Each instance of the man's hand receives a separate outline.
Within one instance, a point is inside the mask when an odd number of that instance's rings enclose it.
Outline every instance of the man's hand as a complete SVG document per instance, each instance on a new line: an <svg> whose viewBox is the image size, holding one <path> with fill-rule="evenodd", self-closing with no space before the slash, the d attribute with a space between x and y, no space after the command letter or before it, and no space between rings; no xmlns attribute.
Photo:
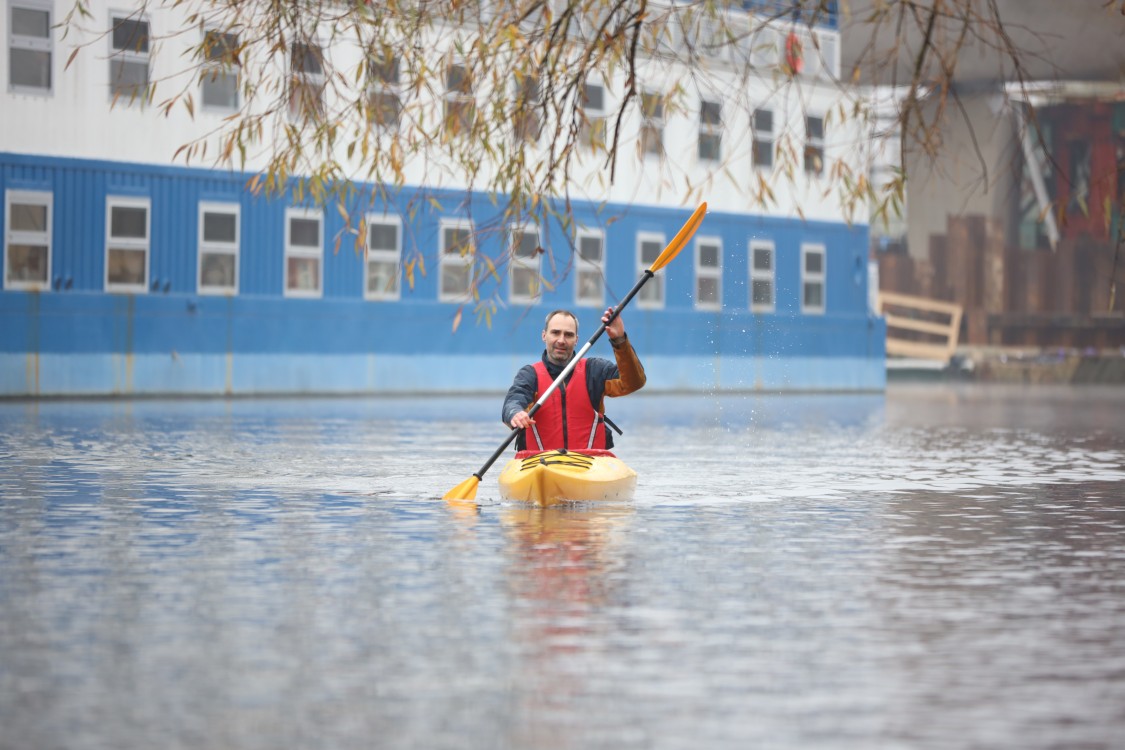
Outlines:
<svg viewBox="0 0 1125 750"><path fill-rule="evenodd" d="M612 323L608 322L614 310L614 307L608 307L602 318L602 322L607 324L605 330L611 339L619 339L625 335L625 327L621 315L617 316Z"/></svg>
<svg viewBox="0 0 1125 750"><path fill-rule="evenodd" d="M518 411L511 419L509 424L513 428L526 429L535 422L528 414L526 411Z"/></svg>

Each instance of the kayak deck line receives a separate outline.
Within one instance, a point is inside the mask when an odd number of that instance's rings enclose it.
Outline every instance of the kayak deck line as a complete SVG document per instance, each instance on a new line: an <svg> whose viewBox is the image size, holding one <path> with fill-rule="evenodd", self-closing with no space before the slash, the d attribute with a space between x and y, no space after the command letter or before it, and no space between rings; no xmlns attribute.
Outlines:
<svg viewBox="0 0 1125 750"><path fill-rule="evenodd" d="M581 502L631 499L637 480L636 473L610 451L592 449L568 450L561 449L546 451L521 451L506 465L499 478L501 498L547 506L569 502Z"/></svg>

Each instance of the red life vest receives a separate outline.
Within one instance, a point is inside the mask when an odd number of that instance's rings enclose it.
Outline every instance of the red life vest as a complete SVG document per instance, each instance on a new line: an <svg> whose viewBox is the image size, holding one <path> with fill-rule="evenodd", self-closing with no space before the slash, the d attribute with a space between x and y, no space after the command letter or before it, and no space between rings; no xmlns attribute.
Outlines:
<svg viewBox="0 0 1125 750"><path fill-rule="evenodd" d="M534 414L535 424L525 431L525 445L527 449L548 450L561 448L574 449L606 449L606 428L597 411L591 402L586 381L586 359L581 359L576 365L566 386L560 385ZM534 365L538 380L536 394L543 394L555 380L549 374L544 364L541 360ZM563 415L565 405L565 432Z"/></svg>

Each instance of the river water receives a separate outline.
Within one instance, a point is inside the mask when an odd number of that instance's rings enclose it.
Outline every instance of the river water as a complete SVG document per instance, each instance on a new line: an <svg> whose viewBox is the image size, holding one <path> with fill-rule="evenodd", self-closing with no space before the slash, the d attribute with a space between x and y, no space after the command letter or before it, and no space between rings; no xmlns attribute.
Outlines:
<svg viewBox="0 0 1125 750"><path fill-rule="evenodd" d="M476 471L504 437L497 397L450 398L0 403L0 749L576 748L1125 748L1125 389L1012 388L969 385L893 385L886 394L794 396L636 396L613 403L610 414L626 431L617 451L641 476L634 502L543 511L497 501L494 465L472 505L449 506L440 495Z"/></svg>

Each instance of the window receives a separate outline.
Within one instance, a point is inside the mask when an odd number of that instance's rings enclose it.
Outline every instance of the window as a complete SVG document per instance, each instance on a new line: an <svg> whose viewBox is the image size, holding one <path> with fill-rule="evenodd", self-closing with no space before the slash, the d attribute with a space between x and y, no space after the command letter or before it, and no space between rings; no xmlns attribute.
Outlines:
<svg viewBox="0 0 1125 750"><path fill-rule="evenodd" d="M515 82L516 98L516 109L514 115L515 135L518 140L531 143L538 142L542 128L539 109L541 105L538 76L532 75L521 76L517 74Z"/></svg>
<svg viewBox="0 0 1125 750"><path fill-rule="evenodd" d="M722 271L722 248L721 241L717 238L702 238L696 241L696 256L695 260L696 276L696 284L695 305L697 309L720 310L722 304L721 293Z"/></svg>
<svg viewBox="0 0 1125 750"><path fill-rule="evenodd" d="M664 235L648 234L642 233L637 236L637 256L638 274L651 267L663 250L665 243ZM664 304L664 274L657 274L643 286L637 296L638 307L645 308L662 308Z"/></svg>
<svg viewBox="0 0 1125 750"><path fill-rule="evenodd" d="M440 269L440 284L439 297L441 301L463 302L469 299L473 289L475 249L472 224L467 221L443 221L441 226Z"/></svg>
<svg viewBox="0 0 1125 750"><path fill-rule="evenodd" d="M325 114L325 93L326 81L323 69L323 51L318 44L295 42L290 46L290 66L291 74L289 90L289 113L293 119L314 119Z"/></svg>
<svg viewBox="0 0 1125 750"><path fill-rule="evenodd" d="M698 146L698 156L700 160L711 161L721 161L722 124L721 115L721 102L702 100L700 111L700 126Z"/></svg>
<svg viewBox="0 0 1125 750"><path fill-rule="evenodd" d="M48 290L50 281L52 194L47 192L7 191L6 196L4 222L5 231L4 254L4 287L8 289L27 289Z"/></svg>
<svg viewBox="0 0 1125 750"><path fill-rule="evenodd" d="M771 110L763 109L755 109L752 118L752 132L753 142L752 158L754 167L762 169L772 169L774 158L774 141L773 114Z"/></svg>
<svg viewBox="0 0 1125 750"><path fill-rule="evenodd" d="M600 84L586 83L583 87L582 97L583 111L583 121L581 125L578 142L590 149L605 149L605 106L604 89Z"/></svg>
<svg viewBox="0 0 1125 750"><path fill-rule="evenodd" d="M803 313L823 313L825 309L825 248L821 245L801 245L801 278L802 286L801 309Z"/></svg>
<svg viewBox="0 0 1125 750"><path fill-rule="evenodd" d="M806 116L806 142L804 156L804 169L806 173L818 175L824 174L824 118L816 116Z"/></svg>
<svg viewBox="0 0 1125 750"><path fill-rule="evenodd" d="M663 155L664 104L661 94L649 92L642 92L641 97L642 118L641 137L641 148L643 156L653 155L658 157Z"/></svg>
<svg viewBox="0 0 1125 750"><path fill-rule="evenodd" d="M114 14L111 18L111 52L109 60L110 70L110 92L113 100L124 100L128 103L135 101L143 103L149 99L150 93L150 30L148 21L137 15L126 16Z"/></svg>
<svg viewBox="0 0 1125 750"><path fill-rule="evenodd" d="M322 275L321 271L323 256L322 217L320 213L312 210L297 208L291 208L286 211L284 290L285 296L304 297L320 297L322 293Z"/></svg>
<svg viewBox="0 0 1125 750"><path fill-rule="evenodd" d="M576 244L578 254L576 268L576 305L601 306L604 301L604 234L593 231L585 231L578 234Z"/></svg>
<svg viewBox="0 0 1125 750"><path fill-rule="evenodd" d="M9 4L9 90L28 93L50 93L52 86L53 39L51 33L51 6L45 2L17 1Z"/></svg>
<svg viewBox="0 0 1125 750"><path fill-rule="evenodd" d="M775 277L774 246L770 241L752 240L750 244L751 261L750 268L751 297L750 304L752 312L771 312L775 309L774 281Z"/></svg>
<svg viewBox="0 0 1125 750"><path fill-rule="evenodd" d="M446 92L444 98L444 121L446 131L453 135L469 135L475 120L475 100L473 94L473 80L471 70L462 63L450 63L446 69Z"/></svg>
<svg viewBox="0 0 1125 750"><path fill-rule="evenodd" d="M384 47L376 53L369 54L367 61L367 118L370 123L384 130L393 131L399 128L402 107L399 88L400 78L400 60L389 47Z"/></svg>
<svg viewBox="0 0 1125 750"><path fill-rule="evenodd" d="M401 241L401 224L398 218L381 215L369 215L367 218L366 277L365 298L369 299L386 300L395 300L400 298L400 267L402 246Z"/></svg>
<svg viewBox="0 0 1125 750"><path fill-rule="evenodd" d="M513 302L533 302L539 299L541 292L540 284L541 248L538 230L534 227L512 227L509 238L511 258L510 267L510 290L509 299Z"/></svg>
<svg viewBox="0 0 1125 750"><path fill-rule="evenodd" d="M239 208L236 204L214 203L201 203L199 213L199 246L198 289L200 294L236 294L238 290L239 244Z"/></svg>
<svg viewBox="0 0 1125 750"><path fill-rule="evenodd" d="M107 202L107 231L105 291L134 292L145 292L147 288L150 230L150 205L148 199L109 198Z"/></svg>
<svg viewBox="0 0 1125 750"><path fill-rule="evenodd" d="M204 107L226 110L236 110L239 106L239 61L238 56L239 40L236 34L208 30L205 34L203 46L204 63L201 67L201 97Z"/></svg>

